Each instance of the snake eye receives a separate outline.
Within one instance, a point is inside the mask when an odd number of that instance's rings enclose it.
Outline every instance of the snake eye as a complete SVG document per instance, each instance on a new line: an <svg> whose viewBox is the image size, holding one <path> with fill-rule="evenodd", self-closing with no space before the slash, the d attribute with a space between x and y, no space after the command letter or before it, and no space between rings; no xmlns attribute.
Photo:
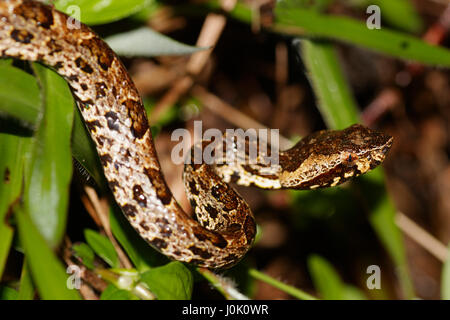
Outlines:
<svg viewBox="0 0 450 320"><path fill-rule="evenodd" d="M344 155L343 159L343 163L348 166L349 166L353 165L356 160L358 159L358 156L354 153L348 153Z"/></svg>

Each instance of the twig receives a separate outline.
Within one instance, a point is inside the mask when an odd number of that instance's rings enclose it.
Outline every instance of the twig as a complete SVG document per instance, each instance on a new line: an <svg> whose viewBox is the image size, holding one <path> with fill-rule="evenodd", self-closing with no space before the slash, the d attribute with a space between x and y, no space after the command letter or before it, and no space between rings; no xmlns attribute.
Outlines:
<svg viewBox="0 0 450 320"><path fill-rule="evenodd" d="M157 122L161 115L183 95L191 88L194 82L193 78L201 72L206 64L211 54L212 49L209 49L193 54L187 64L187 70L188 74L176 81L172 87L161 99L155 106L150 121L153 123ZM226 19L222 14L209 13L206 18L201 31L196 45L200 47L206 47L213 48L216 44L225 27Z"/></svg>
<svg viewBox="0 0 450 320"><path fill-rule="evenodd" d="M120 262L124 268L132 268L133 266L128 257L123 251L113 235L111 231L109 220L109 214L108 207L107 203L102 202L98 197L97 194L93 188L86 186L85 191L88 196L91 203L93 209L96 213L89 213L93 216L97 216L98 217L105 232L107 236L112 243L118 255ZM88 210L89 212L89 207L86 207Z"/></svg>
<svg viewBox="0 0 450 320"><path fill-rule="evenodd" d="M447 248L443 244L430 234L401 212L398 212L395 217L395 221L398 227L407 235L413 240L442 262L445 262L448 258L448 252Z"/></svg>

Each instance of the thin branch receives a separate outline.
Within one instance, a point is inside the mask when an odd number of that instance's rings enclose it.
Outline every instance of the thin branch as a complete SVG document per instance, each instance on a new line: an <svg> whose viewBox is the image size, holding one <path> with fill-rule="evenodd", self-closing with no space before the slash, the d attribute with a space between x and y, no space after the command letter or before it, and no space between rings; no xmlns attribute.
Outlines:
<svg viewBox="0 0 450 320"><path fill-rule="evenodd" d="M418 225L401 212L398 212L395 217L395 221L397 225L404 233L438 259L442 262L446 261L448 257L448 251L445 245L443 244L425 230Z"/></svg>

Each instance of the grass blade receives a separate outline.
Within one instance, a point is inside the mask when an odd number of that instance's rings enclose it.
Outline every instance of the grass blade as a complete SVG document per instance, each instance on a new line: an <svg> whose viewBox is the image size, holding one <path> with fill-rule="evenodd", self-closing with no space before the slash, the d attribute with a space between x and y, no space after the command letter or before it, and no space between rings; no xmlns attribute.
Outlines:
<svg viewBox="0 0 450 320"><path fill-rule="evenodd" d="M274 30L279 32L296 36L315 37L319 37L337 40L360 46L404 60L411 60L431 65L446 67L450 67L450 51L442 47L435 46L428 44L420 39L407 34L390 30L386 28L369 30L364 23L350 18L326 15L320 14L313 10L309 10L294 8L283 8L283 6L278 6L275 12L277 24L273 26Z"/></svg>
<svg viewBox="0 0 450 320"><path fill-rule="evenodd" d="M344 81L344 75L338 75L340 68L332 65L338 63L334 52L327 43L319 42L312 44L310 40L303 40L303 59L319 101L319 109L328 126L333 129L346 127L356 122L358 118L357 109L348 97L350 92L346 85L334 83ZM379 238L395 263L399 278L405 297L412 298L414 294L412 284L407 266L406 255L401 233L395 224L394 218L396 211L385 190L382 168L378 168L357 180L367 202L367 207L371 208L370 221ZM334 71L327 73L321 72L319 66L327 66ZM332 91L328 88L337 88ZM334 101L330 100L332 95Z"/></svg>
<svg viewBox="0 0 450 320"><path fill-rule="evenodd" d="M330 263L321 257L316 255L314 255L308 258L308 266L315 286L320 293L323 299L330 300L361 300L366 299L363 293L355 287L344 284L338 274Z"/></svg>
<svg viewBox="0 0 450 320"><path fill-rule="evenodd" d="M51 300L77 300L80 299L77 291L67 289L67 282L68 278L62 265L47 244L46 240L42 236L39 231L33 223L31 218L22 207L15 207L15 216L17 220L19 236L22 245L24 249L30 271L34 282L42 299Z"/></svg>
<svg viewBox="0 0 450 320"><path fill-rule="evenodd" d="M350 89L345 78L337 57L336 51L333 45L327 42L315 42L308 40L300 40L302 56L309 76L309 79L318 100L317 106L323 117L325 122L329 128L342 129L351 124L359 122L357 107Z"/></svg>
<svg viewBox="0 0 450 320"><path fill-rule="evenodd" d="M0 134L0 163L0 278L2 277L7 257L8 257L14 233L13 229L9 224L7 216L10 213L11 207L19 198L22 187L22 182L24 159L29 146L30 139L4 134Z"/></svg>
<svg viewBox="0 0 450 320"><path fill-rule="evenodd" d="M95 231L88 229L84 231L85 238L90 247L94 250L94 252L113 268L119 268L119 261L117 253L113 245L109 239Z"/></svg>
<svg viewBox="0 0 450 320"><path fill-rule="evenodd" d="M301 290L286 284L271 277L263 273L262 273L255 269L250 269L248 274L256 279L263 281L289 294L298 299L305 300L317 300L316 298Z"/></svg>

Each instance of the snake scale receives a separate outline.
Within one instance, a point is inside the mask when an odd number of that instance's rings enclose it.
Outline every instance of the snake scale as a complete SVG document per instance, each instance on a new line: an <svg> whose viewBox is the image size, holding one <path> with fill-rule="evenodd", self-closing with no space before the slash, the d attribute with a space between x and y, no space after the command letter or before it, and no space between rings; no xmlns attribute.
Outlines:
<svg viewBox="0 0 450 320"><path fill-rule="evenodd" d="M208 268L223 268L233 266L242 258L252 245L256 230L255 220L248 205L227 182L231 181L245 185L254 185L268 189L290 188L297 189L310 189L333 186L373 169L382 162L392 143L391 137L359 125L354 125L342 131L319 131L303 139L289 150L279 153L279 166L269 175L262 175L258 165L251 166L227 164L215 165L199 164L185 165L184 179L188 195L197 218L192 218L181 209L168 188L161 171L142 101L127 71L113 51L90 29L82 24L76 29L68 29L68 16L40 2L27 0L0 0L0 56L39 62L53 69L67 81L98 152L106 178L117 203L137 233L152 246L170 258Z"/></svg>

